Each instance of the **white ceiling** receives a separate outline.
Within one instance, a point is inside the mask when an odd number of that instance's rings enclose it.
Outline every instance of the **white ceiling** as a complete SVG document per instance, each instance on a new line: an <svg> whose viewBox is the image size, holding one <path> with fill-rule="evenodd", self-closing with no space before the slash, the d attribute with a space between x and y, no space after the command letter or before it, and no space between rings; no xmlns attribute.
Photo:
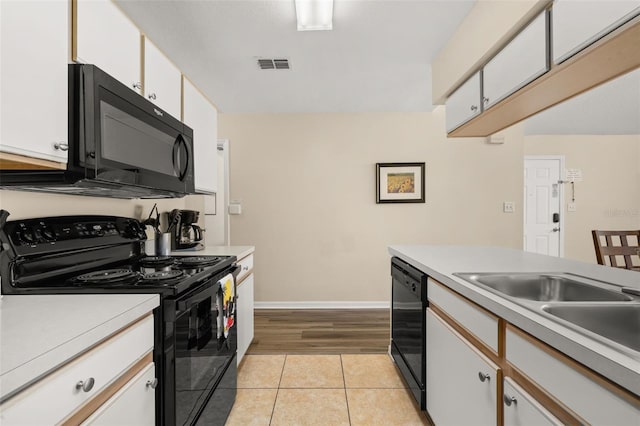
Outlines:
<svg viewBox="0 0 640 426"><path fill-rule="evenodd" d="M431 111L431 62L470 10L476 0L335 0L333 30L298 32L296 26L294 0L209 0L205 1L115 0L147 36L171 58L176 64L217 106L221 112L318 112ZM257 58L287 58L291 65L291 70L259 70Z"/></svg>

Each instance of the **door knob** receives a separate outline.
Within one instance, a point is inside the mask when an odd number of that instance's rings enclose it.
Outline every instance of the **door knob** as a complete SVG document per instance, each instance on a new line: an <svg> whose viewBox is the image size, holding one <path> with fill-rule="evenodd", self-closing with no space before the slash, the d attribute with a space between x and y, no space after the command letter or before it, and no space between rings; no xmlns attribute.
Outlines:
<svg viewBox="0 0 640 426"><path fill-rule="evenodd" d="M559 232L560 230L560 228L558 227L554 227L552 230L552 232Z"/></svg>

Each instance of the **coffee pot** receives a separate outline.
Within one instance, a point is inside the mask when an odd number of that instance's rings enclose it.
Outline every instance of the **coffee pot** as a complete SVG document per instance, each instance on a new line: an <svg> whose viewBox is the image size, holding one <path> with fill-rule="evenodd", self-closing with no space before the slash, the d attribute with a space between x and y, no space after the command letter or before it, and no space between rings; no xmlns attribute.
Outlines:
<svg viewBox="0 0 640 426"><path fill-rule="evenodd" d="M203 229L196 224L199 217L199 212L192 210L185 210L173 209L169 215L169 219L172 236L172 247L174 250L187 249L192 249L196 247L202 247L201 241L203 240Z"/></svg>

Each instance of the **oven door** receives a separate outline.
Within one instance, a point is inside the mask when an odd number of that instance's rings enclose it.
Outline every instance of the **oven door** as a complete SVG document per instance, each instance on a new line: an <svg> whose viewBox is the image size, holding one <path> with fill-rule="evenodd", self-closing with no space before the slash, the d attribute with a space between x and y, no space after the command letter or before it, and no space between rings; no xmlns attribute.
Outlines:
<svg viewBox="0 0 640 426"><path fill-rule="evenodd" d="M221 313L220 309L222 293L216 281L211 280L186 296L176 300L175 335L175 370L174 374L175 386L175 425L189 425L193 424L209 401L212 392L218 385L229 364L233 359L236 350L235 341L235 326L226 339L218 326Z"/></svg>

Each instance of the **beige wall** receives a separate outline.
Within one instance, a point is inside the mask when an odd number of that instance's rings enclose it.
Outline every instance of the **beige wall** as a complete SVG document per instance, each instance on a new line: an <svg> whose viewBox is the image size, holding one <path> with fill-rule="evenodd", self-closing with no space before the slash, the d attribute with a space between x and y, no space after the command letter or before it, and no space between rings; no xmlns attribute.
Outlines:
<svg viewBox="0 0 640 426"><path fill-rule="evenodd" d="M565 205L563 211L565 222L565 257L595 263L595 254L590 231L594 229L640 229L640 135L622 136L570 135L556 136L525 136L524 141L524 155L565 155L565 168L582 169L584 181L575 183L576 204L577 210L573 212L567 212L566 202L571 201L571 185L564 185L565 193Z"/></svg>
<svg viewBox="0 0 640 426"><path fill-rule="evenodd" d="M230 140L230 199L242 201L242 215L231 217L232 245L256 245L255 268L256 280L255 299L259 301L388 301L390 289L388 246L392 244L467 244L521 247L522 219L519 214L502 214L502 201L520 201L522 190L522 136L518 127L508 130L505 145L489 145L482 139L445 139L444 108L437 108L434 113L293 114L221 114L219 121L219 137ZM375 162L424 162L426 166L426 204L375 204Z"/></svg>
<svg viewBox="0 0 640 426"><path fill-rule="evenodd" d="M153 204L157 202L160 212L165 212L177 208L187 208L202 211L203 207L203 196L191 196L180 199L144 200L127 200L97 197L79 196L4 190L0 192L0 208L7 210L10 214L9 220L60 215L71 215L90 214L112 215L130 217L148 217Z"/></svg>

